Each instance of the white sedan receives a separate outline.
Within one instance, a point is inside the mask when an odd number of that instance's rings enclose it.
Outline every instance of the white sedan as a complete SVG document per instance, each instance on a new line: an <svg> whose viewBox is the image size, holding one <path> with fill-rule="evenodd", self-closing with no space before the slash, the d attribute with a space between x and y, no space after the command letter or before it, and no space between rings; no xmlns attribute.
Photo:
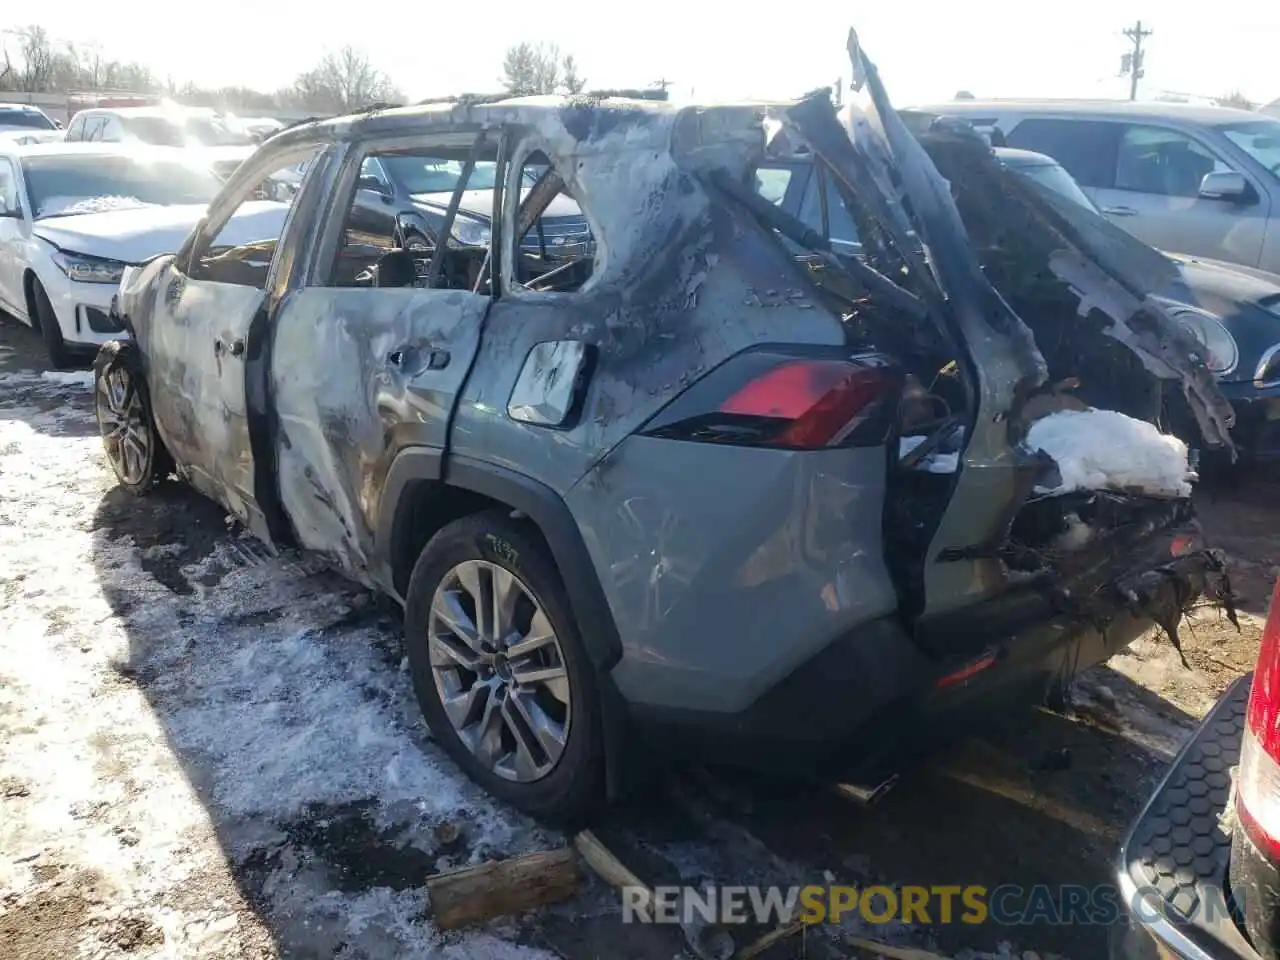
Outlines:
<svg viewBox="0 0 1280 960"><path fill-rule="evenodd" d="M109 145L51 143L19 146L0 145L0 308L41 331L53 364L67 365L124 332L110 314L110 305L125 267L178 250L224 183L205 164L194 163L190 154L174 148L144 148ZM286 205L264 202L242 216L234 227L270 233L283 223Z"/></svg>

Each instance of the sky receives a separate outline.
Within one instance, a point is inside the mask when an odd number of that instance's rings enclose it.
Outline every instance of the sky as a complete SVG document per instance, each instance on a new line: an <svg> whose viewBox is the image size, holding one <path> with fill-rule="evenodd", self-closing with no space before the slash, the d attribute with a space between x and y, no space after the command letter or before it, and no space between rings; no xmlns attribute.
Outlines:
<svg viewBox="0 0 1280 960"><path fill-rule="evenodd" d="M1188 0L1072 0L1055 3L998 0L857 2L853 0L745 4L691 0L633 0L610 11L602 4L537 4L529 2L347 4L236 0L194 5L148 0L68 0L28 6L19 0L5 5L0 32L38 21L57 39L96 44L105 58L145 61L160 78L209 86L242 85L274 91L314 64L324 51L348 44L361 50L411 98L498 89L504 49L521 41L554 43L575 57L590 88L642 86L666 78L677 100L787 99L849 75L844 36L852 25L877 66L895 104L907 106L949 99L962 88L980 97L1125 97L1129 81L1118 76L1121 55L1130 47L1121 31L1139 19L1151 30L1140 97L1172 92L1211 98L1238 90L1257 103L1280 99L1280 3L1257 0L1211 7ZM16 38L0 33L12 51Z"/></svg>

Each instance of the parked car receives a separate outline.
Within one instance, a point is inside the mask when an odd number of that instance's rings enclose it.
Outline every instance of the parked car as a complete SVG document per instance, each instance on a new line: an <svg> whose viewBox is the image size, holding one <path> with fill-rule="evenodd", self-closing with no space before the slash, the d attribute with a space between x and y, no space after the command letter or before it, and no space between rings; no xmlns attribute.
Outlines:
<svg viewBox="0 0 1280 960"><path fill-rule="evenodd" d="M110 303L125 266L178 249L222 184L208 168L193 164L185 151L112 145L56 144L0 147L0 308L40 331L52 361L59 366L73 362L78 355L122 334L119 326L109 315ZM284 205L267 203L258 215L283 220Z"/></svg>
<svg viewBox="0 0 1280 960"><path fill-rule="evenodd" d="M0 132L38 133L44 131L58 131L58 125L39 108L33 105L12 103L0 103Z"/></svg>
<svg viewBox="0 0 1280 960"><path fill-rule="evenodd" d="M232 178L179 252L124 271L116 312L132 339L103 346L96 362L95 402L107 459L124 489L141 496L172 471L223 505L263 541L313 552L404 605L406 648L417 698L438 742L477 783L535 816L575 821L620 789L638 756L702 750L724 761L829 772L835 779L882 785L899 763L1007 699L1030 702L1216 586L1221 558L1196 540L1185 449L1144 420L1163 381L1184 390L1210 444L1228 444L1230 409L1179 324L1138 290L1124 262L1072 243L1034 215L1004 217L1032 278L1048 269L1048 250L1071 257L1071 277L997 296L931 159L901 126L876 81L874 122L852 139L823 94L784 108L574 100L421 106L302 125L276 135ZM748 185L775 124L791 132L857 189L841 202L875 230L863 259L833 257L826 241L754 194ZM390 156L461 165L422 274L411 252L361 228L366 161ZM312 157L285 226L240 245L225 238L226 225L275 174ZM526 240L561 195L573 200L597 239L564 261ZM486 235L452 233L476 176L492 210ZM1098 410L1058 392L1049 369L1093 371L1083 394ZM1078 457L1109 462L1122 473L1081 479ZM1100 301L1091 326L1071 325L1083 301ZM799 264L774 233L780 230L811 253ZM972 132L990 176L1007 176ZM1048 210L1038 193L1027 191L1023 213ZM855 75L875 76L855 46ZM1065 442L1026 441L1047 428Z"/></svg>
<svg viewBox="0 0 1280 960"><path fill-rule="evenodd" d="M225 179L256 150L257 141L246 131L226 123L211 110L168 106L142 106L138 107L92 108L79 111L70 121L65 138L67 142L97 142L179 147L199 151L199 162L209 165L217 174Z"/></svg>
<svg viewBox="0 0 1280 960"><path fill-rule="evenodd" d="M12 128L0 130L0 144L11 145L24 145L57 142L64 140L64 133L61 129L43 130Z"/></svg>
<svg viewBox="0 0 1280 960"><path fill-rule="evenodd" d="M921 111L964 118L1002 145L1050 155L1062 164L1108 218L1152 246L1280 273L1280 120L1247 110L1157 102L977 100L928 105Z"/></svg>
<svg viewBox="0 0 1280 960"><path fill-rule="evenodd" d="M1061 165L1047 155L1011 148L996 147L993 154L1008 168L1078 207L1095 228L1111 234L1108 242L1128 249L1134 259L1143 261L1153 292L1163 297L1170 312L1200 342L1207 364L1237 414L1233 436L1243 456L1257 461L1280 458L1280 276L1234 264L1152 250L1122 231L1096 224L1103 219L1095 204ZM837 250L852 256L860 251L857 230L840 203L832 179L815 172L812 162L804 159L762 167L757 173L757 191L827 236ZM827 226L822 225L822 191L826 191ZM1189 422L1184 429L1190 439L1195 440L1196 426Z"/></svg>
<svg viewBox="0 0 1280 960"><path fill-rule="evenodd" d="M1116 960L1176 957L1190 960L1270 960L1280 954L1280 820L1277 816L1280 782L1280 582L1273 593L1254 672L1233 682L1187 741L1128 832L1118 861L1118 887L1128 911L1128 923L1114 927L1110 954Z"/></svg>

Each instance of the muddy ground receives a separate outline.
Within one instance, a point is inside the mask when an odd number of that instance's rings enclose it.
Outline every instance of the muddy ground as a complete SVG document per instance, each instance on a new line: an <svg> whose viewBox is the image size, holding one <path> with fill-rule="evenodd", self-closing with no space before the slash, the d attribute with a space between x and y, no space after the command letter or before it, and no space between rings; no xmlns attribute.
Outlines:
<svg viewBox="0 0 1280 960"><path fill-rule="evenodd" d="M671 958L686 948L678 929L623 926L616 896L594 880L570 903L461 935L436 932L424 907L423 879L440 869L562 844L564 838L496 805L459 776L424 732L409 690L394 612L302 557L269 557L208 502L174 483L141 503L116 490L102 459L85 374L47 374L36 336L10 322L0 326L0 957L462 957ZM1280 486L1249 473L1235 483L1198 493L1209 537L1229 553L1245 613L1240 632L1208 612L1183 633L1187 671L1165 639L1151 636L1080 680L1071 712L1018 714L1005 729L955 748L910 775L874 808L861 808L812 783L684 769L603 826L606 834L655 854L687 881L796 884L1105 884L1122 834L1183 738L1225 685L1252 664L1270 584L1280 569ZM838 937L847 931L961 957L1047 955L1092 958L1105 955L1106 929L1087 926L913 925L811 932L773 946L764 958L853 955Z"/></svg>

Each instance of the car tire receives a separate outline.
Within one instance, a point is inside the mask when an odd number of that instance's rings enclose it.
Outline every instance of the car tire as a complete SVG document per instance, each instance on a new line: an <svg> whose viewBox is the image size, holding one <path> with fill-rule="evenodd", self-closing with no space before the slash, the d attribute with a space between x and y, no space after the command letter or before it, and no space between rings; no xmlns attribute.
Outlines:
<svg viewBox="0 0 1280 960"><path fill-rule="evenodd" d="M51 364L56 368L67 368L73 364L74 359L64 340L56 313L44 288L38 279L32 279L32 292L35 309L34 321L40 332Z"/></svg>
<svg viewBox="0 0 1280 960"><path fill-rule="evenodd" d="M134 496L143 496L174 471L174 462L155 426L149 391L134 342L110 341L101 347L94 363L94 407L108 460L121 486Z"/></svg>
<svg viewBox="0 0 1280 960"><path fill-rule="evenodd" d="M604 751L598 678L582 643L557 566L544 545L523 525L497 510L465 517L445 526L426 544L414 567L407 591L405 621L406 649L417 699L435 740L469 777L492 794L536 818L567 827L585 823L604 797ZM500 618L478 614L475 593L485 600L514 591L521 593L496 631L491 625ZM442 610L454 623L471 618L461 630L477 642L464 643L440 616ZM528 653L505 655L536 640L540 644ZM563 675L538 685L528 679L557 675ZM458 651L474 668L460 666ZM525 749L521 755L516 737L520 733Z"/></svg>

